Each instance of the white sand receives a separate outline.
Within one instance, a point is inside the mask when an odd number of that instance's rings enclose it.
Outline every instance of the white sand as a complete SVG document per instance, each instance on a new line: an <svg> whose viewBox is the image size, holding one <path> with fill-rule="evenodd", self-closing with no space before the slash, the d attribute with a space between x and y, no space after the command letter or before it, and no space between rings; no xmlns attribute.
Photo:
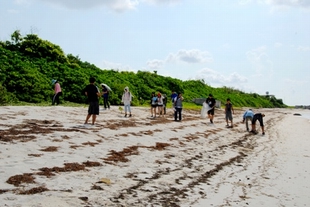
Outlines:
<svg viewBox="0 0 310 207"><path fill-rule="evenodd" d="M224 110L216 110L215 125L209 125L207 120L200 119L199 112L185 110L182 122L172 122L171 110L165 118L150 119L150 109L133 107L133 118L124 118L117 106L112 106L111 110L102 111L95 126L83 125L88 108L76 107L0 107L0 206L16 207L21 206L49 207L63 206L196 206L310 206L310 200L310 144L309 119L292 114L297 113L305 113L309 111L290 109L262 109L254 111L265 113L265 136L249 134L241 122L243 111L235 111L235 127L231 129L225 128ZM32 182L20 181L21 178L33 178ZM54 151L41 151L49 147L54 147ZM101 166L89 166L93 163Z"/></svg>

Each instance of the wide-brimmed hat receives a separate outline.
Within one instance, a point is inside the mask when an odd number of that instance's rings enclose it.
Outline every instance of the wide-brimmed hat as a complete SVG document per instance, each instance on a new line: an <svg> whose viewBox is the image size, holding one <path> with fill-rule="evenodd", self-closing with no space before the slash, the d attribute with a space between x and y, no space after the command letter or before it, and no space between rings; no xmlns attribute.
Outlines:
<svg viewBox="0 0 310 207"><path fill-rule="evenodd" d="M57 81L58 80L52 79L52 84L55 84Z"/></svg>

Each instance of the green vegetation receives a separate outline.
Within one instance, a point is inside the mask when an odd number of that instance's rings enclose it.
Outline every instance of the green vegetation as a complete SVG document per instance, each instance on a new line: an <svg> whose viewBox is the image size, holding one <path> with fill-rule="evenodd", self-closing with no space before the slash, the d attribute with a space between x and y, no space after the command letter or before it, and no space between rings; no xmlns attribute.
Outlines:
<svg viewBox="0 0 310 207"><path fill-rule="evenodd" d="M194 98L206 98L210 92L215 98L225 104L227 98L231 99L235 107L247 106L254 107L286 107L281 100L274 97L264 96L256 94L248 94L238 90L226 87L218 88L214 88L204 83L204 80L193 80L183 81L170 77L165 77L154 73L142 71L135 72L120 72L116 70L103 70L90 63L81 61L79 57L71 54L66 55L60 47L48 41L40 39L36 34L29 34L23 37L17 29L11 36L11 41L0 42L0 105L11 104L50 104L53 93L53 86L50 80L57 79L60 83L62 88L63 94L61 98L62 103L82 104L86 104L86 97L82 93L83 88L87 85L90 77L96 77L96 84L105 83L111 87L113 91L110 95L110 101L112 105L119 105L124 87L128 86L134 97L133 101L133 105L149 105L150 93L159 91L170 96L172 90L183 93L185 101L185 105L190 108L195 108L195 104L191 103Z"/></svg>

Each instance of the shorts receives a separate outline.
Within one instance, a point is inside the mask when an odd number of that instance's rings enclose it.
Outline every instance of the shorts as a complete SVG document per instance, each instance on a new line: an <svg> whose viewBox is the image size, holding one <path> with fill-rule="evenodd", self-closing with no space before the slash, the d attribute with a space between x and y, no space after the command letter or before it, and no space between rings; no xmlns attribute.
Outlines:
<svg viewBox="0 0 310 207"><path fill-rule="evenodd" d="M259 122L261 127L262 126L263 127L264 126L263 122L263 118L261 114L255 114L253 117L252 122L253 126L255 124L258 119Z"/></svg>
<svg viewBox="0 0 310 207"><path fill-rule="evenodd" d="M233 119L232 114L233 113L230 112L226 113L226 117L225 115L226 120L228 120L232 121Z"/></svg>
<svg viewBox="0 0 310 207"><path fill-rule="evenodd" d="M89 102L88 114L99 115L99 102L95 101L97 102Z"/></svg>
<svg viewBox="0 0 310 207"><path fill-rule="evenodd" d="M152 108L156 108L157 106L157 104L152 104L151 106Z"/></svg>
<svg viewBox="0 0 310 207"><path fill-rule="evenodd" d="M210 109L207 113L208 115L211 114L209 115L214 115L214 108Z"/></svg>

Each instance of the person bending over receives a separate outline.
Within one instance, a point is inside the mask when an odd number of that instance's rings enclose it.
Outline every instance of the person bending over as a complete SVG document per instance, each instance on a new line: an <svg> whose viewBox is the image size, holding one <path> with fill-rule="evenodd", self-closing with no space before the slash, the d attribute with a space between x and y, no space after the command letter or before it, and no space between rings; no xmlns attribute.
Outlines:
<svg viewBox="0 0 310 207"><path fill-rule="evenodd" d="M265 135L264 129L263 118L264 116L265 118L265 114L260 113L256 113L253 117L252 122L252 128L251 132L257 134L258 132L256 130L256 121L259 121L262 131L262 134Z"/></svg>

